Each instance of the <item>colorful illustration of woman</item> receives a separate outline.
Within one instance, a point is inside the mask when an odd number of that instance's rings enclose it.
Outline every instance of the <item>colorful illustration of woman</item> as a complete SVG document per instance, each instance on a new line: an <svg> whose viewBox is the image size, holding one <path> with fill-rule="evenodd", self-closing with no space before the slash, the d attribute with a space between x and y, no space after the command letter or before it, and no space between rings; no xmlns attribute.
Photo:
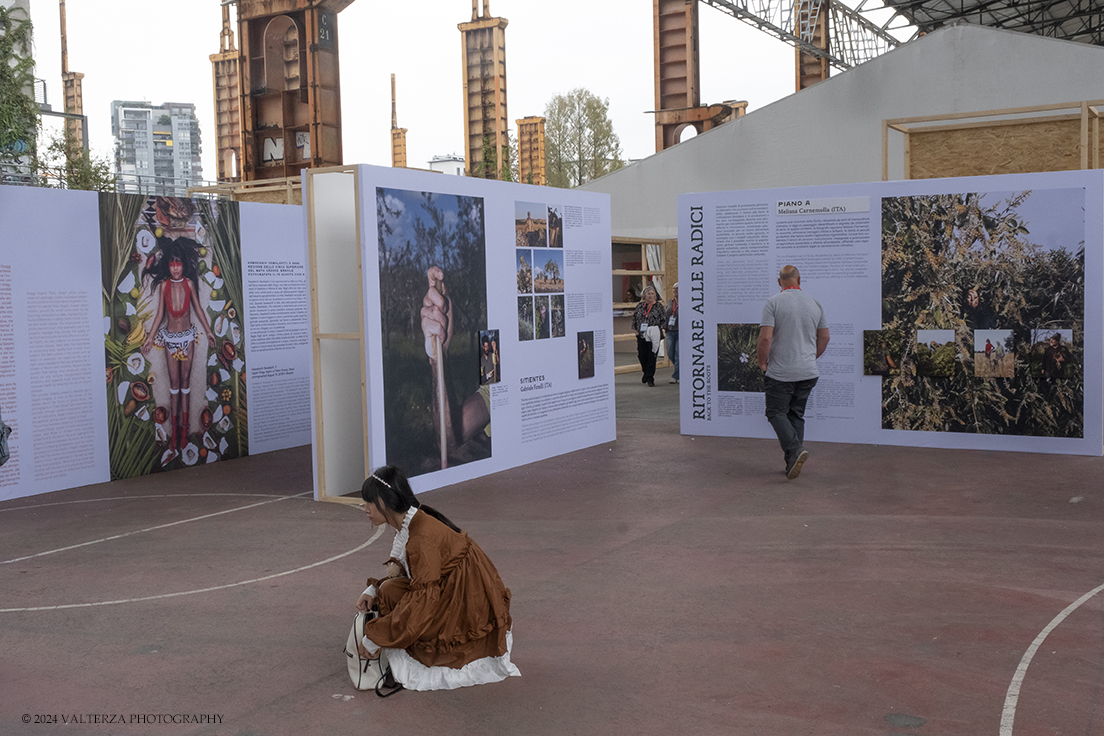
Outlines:
<svg viewBox="0 0 1104 736"><path fill-rule="evenodd" d="M155 299L156 311L141 351L146 356L154 345L165 350L170 394L168 411L171 430L168 445L169 451L175 452L184 449L189 432L190 384L195 349L193 345L198 338L196 322L200 324L211 349L215 346L214 334L200 303L197 265L199 244L192 239L183 237L174 240L163 237L156 242L161 252L158 261L147 273L153 276L150 290Z"/></svg>

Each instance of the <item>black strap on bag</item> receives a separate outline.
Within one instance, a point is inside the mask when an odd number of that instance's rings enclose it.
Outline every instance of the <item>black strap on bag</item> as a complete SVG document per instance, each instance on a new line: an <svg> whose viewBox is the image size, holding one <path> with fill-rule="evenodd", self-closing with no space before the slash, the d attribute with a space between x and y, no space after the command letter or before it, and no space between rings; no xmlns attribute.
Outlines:
<svg viewBox="0 0 1104 736"><path fill-rule="evenodd" d="M382 698L388 697L404 689L403 685L395 681L391 672L390 665L377 683L375 687L376 695Z"/></svg>

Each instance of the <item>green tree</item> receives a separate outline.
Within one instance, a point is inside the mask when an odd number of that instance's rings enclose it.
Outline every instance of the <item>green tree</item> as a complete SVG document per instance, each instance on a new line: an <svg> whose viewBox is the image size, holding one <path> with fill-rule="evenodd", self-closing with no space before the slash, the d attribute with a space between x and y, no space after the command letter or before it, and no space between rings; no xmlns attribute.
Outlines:
<svg viewBox="0 0 1104 736"><path fill-rule="evenodd" d="M23 157L34 152L36 135L40 125L39 111L33 97L34 63L30 53L32 24L28 18L22 17L21 9L0 6L0 164L19 164Z"/></svg>
<svg viewBox="0 0 1104 736"><path fill-rule="evenodd" d="M622 167L620 141L608 116L609 100L600 98L584 88L577 88L564 95L557 95L550 100L545 109L545 144L547 181L550 186L569 188L579 186Z"/></svg>
<svg viewBox="0 0 1104 736"><path fill-rule="evenodd" d="M494 139L491 135L485 133L483 137L481 161L475 167L471 174L475 178L498 179L502 181L516 181L516 165L512 150L508 143L502 146L500 156L496 153Z"/></svg>
<svg viewBox="0 0 1104 736"><path fill-rule="evenodd" d="M113 172L111 163L106 159L96 157L82 147L78 140L66 133L60 136L53 136L44 151L37 152L32 158L32 167L36 185L46 187L107 192L115 190L117 176Z"/></svg>
<svg viewBox="0 0 1104 736"><path fill-rule="evenodd" d="M558 280L560 277L560 270L558 264L550 258L543 267L543 272L546 279L553 280Z"/></svg>

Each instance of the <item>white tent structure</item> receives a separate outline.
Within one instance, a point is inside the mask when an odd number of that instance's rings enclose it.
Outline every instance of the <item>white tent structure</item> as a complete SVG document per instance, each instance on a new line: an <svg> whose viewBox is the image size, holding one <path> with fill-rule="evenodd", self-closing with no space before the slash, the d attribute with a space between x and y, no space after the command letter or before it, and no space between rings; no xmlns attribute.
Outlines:
<svg viewBox="0 0 1104 736"><path fill-rule="evenodd" d="M970 25L944 28L841 74L581 187L611 195L613 235L637 238L677 238L677 196L681 193L876 181L882 179L882 120L1104 99L1104 47ZM889 150L889 179L903 177L903 148L899 139Z"/></svg>

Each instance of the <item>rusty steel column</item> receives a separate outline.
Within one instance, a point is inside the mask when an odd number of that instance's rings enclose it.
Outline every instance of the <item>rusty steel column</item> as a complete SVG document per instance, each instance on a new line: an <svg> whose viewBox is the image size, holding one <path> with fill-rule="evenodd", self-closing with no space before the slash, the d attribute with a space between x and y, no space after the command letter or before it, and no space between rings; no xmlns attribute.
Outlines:
<svg viewBox="0 0 1104 736"><path fill-rule="evenodd" d="M65 0L59 0L62 66L61 67L63 87L63 112L83 115L82 82L85 74L70 71L68 67L66 20ZM76 119L66 119L64 126L66 139L75 141L83 149L85 145L81 121Z"/></svg>
<svg viewBox="0 0 1104 736"><path fill-rule="evenodd" d="M542 186L546 184L545 151L545 118L533 116L517 120L518 132L517 144L518 148L518 182Z"/></svg>
<svg viewBox="0 0 1104 736"><path fill-rule="evenodd" d="M396 81L395 74L391 74L391 102L392 118L391 133L392 167L403 168L407 168L406 134L408 129L398 127L397 120L396 91Z"/></svg>
<svg viewBox="0 0 1104 736"><path fill-rule="evenodd" d="M800 38L811 43L819 49L828 50L829 46L828 10L830 5L823 0L795 0L795 12L797 16L796 29ZM830 73L830 68L827 59L804 51L799 47L795 47L795 91L800 91L828 78Z"/></svg>
<svg viewBox="0 0 1104 736"><path fill-rule="evenodd" d="M462 56L464 101L465 163L467 175L492 179L500 178L503 166L503 151L509 144L505 50L505 29L508 23L507 19L490 16L489 0L484 0L482 16L478 11L478 0L472 0L472 21L458 24L462 37ZM484 163L484 146L494 146L495 171L491 171Z"/></svg>
<svg viewBox="0 0 1104 736"><path fill-rule="evenodd" d="M239 37L242 42L239 58L242 141L241 150L241 179L247 181L298 176L302 168L342 165L340 88L337 15L354 0L238 0Z"/></svg>
<svg viewBox="0 0 1104 736"><path fill-rule="evenodd" d="M656 152L661 151L677 142L677 136L689 121L679 116L664 115L659 113L700 107L700 69L698 39L698 0L653 0L656 132Z"/></svg>
<svg viewBox="0 0 1104 736"><path fill-rule="evenodd" d="M233 29L231 24L228 4L222 8L223 26L220 35L220 52L208 56L212 64L216 142L216 174L218 182L236 182L241 180L241 161L242 137L240 111L240 93L239 53L236 47Z"/></svg>

